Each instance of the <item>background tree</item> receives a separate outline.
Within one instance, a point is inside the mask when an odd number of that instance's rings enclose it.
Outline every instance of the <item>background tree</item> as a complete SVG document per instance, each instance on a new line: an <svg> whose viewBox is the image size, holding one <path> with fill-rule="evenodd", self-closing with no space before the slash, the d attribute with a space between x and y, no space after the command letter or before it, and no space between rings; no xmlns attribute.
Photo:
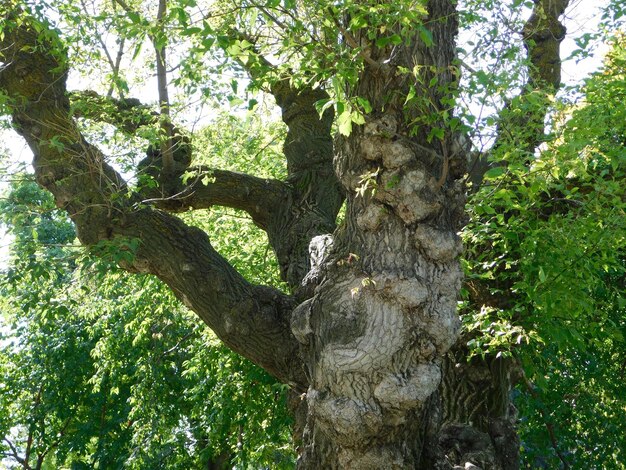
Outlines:
<svg viewBox="0 0 626 470"><path fill-rule="evenodd" d="M533 331L538 312L565 308L552 301L548 287L562 276L548 277L543 260L530 261L527 253L546 254L527 232L507 233L507 228L557 231L562 222L544 213L580 206L565 195L570 172L544 177L550 197L546 203L533 178L559 156L560 144L536 157L537 146L549 140L543 125L560 82L559 45L566 31L559 21L569 2L532 2L530 19L510 22L523 36L513 60L526 48L525 74L509 77L516 94L502 96L491 149L470 156L463 121L455 116L464 85L455 49L458 15L454 3L435 0L423 3L346 2L341 4L282 2L198 5L194 2L156 5L116 2L112 8L64 3L54 6L60 30L49 23L40 9L5 0L0 83L7 112L34 152L36 177L74 221L80 242L132 272L155 274L229 346L290 386L294 396L295 431L300 468L449 468L474 464L486 468L518 468L518 445L508 391L520 373L508 343L551 340L562 324ZM169 105L160 93L161 115L125 96L128 89L119 59L113 60L105 39L96 50L84 22L103 26L113 33L121 57L129 46L139 58L144 37L152 41L164 69L165 32L191 48L180 54L179 73L173 80L189 93L226 93L219 82L200 88L207 69L246 71L253 86L273 94L288 129L283 150L287 165L286 177L261 178L191 162L189 138L168 123ZM212 248L207 233L171 214L217 205L245 211L266 234L289 292L250 283ZM86 138L84 120L113 123L118 132L145 137L152 143L134 178L124 178ZM471 179L477 200L468 266L485 265L482 252L504 250L486 275L469 277L465 335L455 310L462 277L458 259L462 247L457 233L464 223L464 180ZM102 97L93 92L67 94L66 75L71 65L103 49L120 98ZM623 275L623 262L597 263L594 250L588 278L605 287L607 314L621 294L611 286ZM614 173L596 175L597 164L582 169L573 185L585 185L586 178L608 184L618 180L623 163L619 154L612 165ZM545 202L533 220L520 203ZM473 70L478 84L489 90L489 75ZM618 211L624 196L616 185L611 201ZM336 230L337 212L346 198L346 218ZM468 7L459 18L470 22L482 19ZM568 466L547 422L556 456ZM66 37L88 47L67 51ZM497 179L498 197L490 197L489 182ZM602 240L590 241L581 249L597 246L606 254ZM594 268L606 266L610 276L599 278Z"/></svg>
<svg viewBox="0 0 626 470"><path fill-rule="evenodd" d="M24 468L212 468L227 465L280 468L293 466L284 386L222 345L208 329L200 326L154 277L130 276L116 268L116 252L103 246L98 250L105 260L83 255L72 245L75 235L71 223L54 205L50 194L42 190L27 175L15 180L0 209L4 222L15 237L12 246L12 260L2 284L4 345L0 352L3 390L1 408L4 457ZM218 212L196 218L195 222L211 229L245 275L265 281L277 278L277 269L267 254L267 245L249 220ZM247 146L237 149L242 161L254 157L260 147L272 142L273 135L257 135L256 119L245 120L226 117L204 131L207 136L230 129L228 138L236 140L235 133L246 131ZM219 151L219 159L227 166L230 154ZM239 234L234 242L231 233Z"/></svg>
<svg viewBox="0 0 626 470"><path fill-rule="evenodd" d="M528 468L623 468L623 433L614 431L623 418L623 401L612 380L622 375L624 338L624 222L625 196L623 186L625 164L623 107L617 104L624 87L623 72L624 38L614 41L602 70L591 77L583 87L585 97L574 106L565 103L555 114L548 142L529 170L524 165L497 167L487 173L487 180L469 202L471 220L465 232L467 243L467 304L463 317L469 338L468 346L477 354L513 356L523 367L524 374L518 386L516 405L520 408L523 457Z"/></svg>

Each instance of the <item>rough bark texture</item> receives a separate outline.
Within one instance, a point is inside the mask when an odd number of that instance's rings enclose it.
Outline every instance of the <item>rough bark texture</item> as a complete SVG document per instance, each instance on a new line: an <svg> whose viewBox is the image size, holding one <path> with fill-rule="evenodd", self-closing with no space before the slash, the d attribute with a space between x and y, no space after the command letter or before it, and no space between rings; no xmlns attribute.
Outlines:
<svg viewBox="0 0 626 470"><path fill-rule="evenodd" d="M75 125L65 85L65 52L37 30L44 27L9 0L0 4L9 24L0 40L0 88L12 99L13 125L32 148L37 182L52 192L58 205L70 214L82 243L89 246L106 241L126 250L131 238L140 244L126 270L156 274L232 348L293 387L291 407L295 410L300 469L443 469L479 467L500 470L517 468L519 446L513 424L516 416L508 398L512 374L508 363L494 359L466 362L456 305L462 277L458 259L463 247L457 234L464 221L464 177L467 157L455 133L446 130L441 138L428 139L432 127L447 128L442 112L451 108L449 99L458 78L455 63L456 15L454 1L430 0L425 24L432 35L433 45L424 44L418 34L400 45L378 48L370 44L355 94L370 101L374 112L347 138L331 139L332 112L319 117L313 103L328 96L323 90L295 89L285 80L276 80L271 89L289 130L284 147L289 176L285 181L259 179L254 176L191 166L188 153L179 159L180 167L155 193L131 192L97 148L87 143ZM293 296L269 287L251 285L212 248L207 234L168 213L220 205L246 210L258 226L266 231ZM538 1L526 31L531 60L542 70L546 62L555 66L548 71L531 73L531 85L546 82L558 87L558 17L568 2ZM140 121L91 115L86 118L113 119L128 133L156 117L143 109ZM128 100L109 100L118 116L139 104ZM335 219L344 197L348 198L345 224L335 231ZM186 168L200 176L184 184L177 178ZM407 105L404 101L411 86L420 99ZM157 153L145 168L159 169ZM209 172L213 180L209 185L198 183ZM418 76L399 72L402 68L419 71ZM353 44L367 43L369 39L356 37Z"/></svg>
<svg viewBox="0 0 626 470"><path fill-rule="evenodd" d="M441 409L435 395L442 377L443 359L456 340L460 324L455 308L462 277L458 259L462 246L457 233L463 221L464 194L460 179L466 156L446 151L453 148L453 135L447 135L443 141L426 139L429 129L423 129L413 137L406 117L418 118L427 112L430 116L445 108L442 100L448 97L456 79L453 66L456 19L453 5L446 1L429 2L430 17L426 21L435 42L429 47L414 37L411 46L396 48L393 62L385 61L392 50L371 49L370 59L381 64L378 68L368 62L359 82L358 96L367 98L374 107L372 118L337 145L336 170L347 193L346 226L336 236L314 297L296 308L291 324L301 344L311 384L307 393L308 413L300 468L404 469L409 468L432 468L439 460L431 445L437 440ZM419 106L408 111L403 102L409 86L428 82L436 75L440 87L420 88L420 92L429 97L430 107ZM422 82L397 73L398 65L412 70L415 65L425 66ZM356 191L370 178L368 191Z"/></svg>

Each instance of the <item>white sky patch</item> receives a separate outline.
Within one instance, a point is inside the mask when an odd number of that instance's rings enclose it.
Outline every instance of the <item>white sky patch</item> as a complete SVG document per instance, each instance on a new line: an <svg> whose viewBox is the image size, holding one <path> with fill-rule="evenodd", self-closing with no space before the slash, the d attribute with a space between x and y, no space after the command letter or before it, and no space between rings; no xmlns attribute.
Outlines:
<svg viewBox="0 0 626 470"><path fill-rule="evenodd" d="M561 45L561 55L563 59L562 70L562 80L565 85L575 85L579 83L601 67L605 55L609 49L609 45L603 42L596 45L591 55L581 60L571 59L566 60L578 47L574 39L586 33L598 31L602 10L608 4L607 0L601 0L593 2L586 0L577 0L570 5L565 14L564 23L567 29L567 34Z"/></svg>

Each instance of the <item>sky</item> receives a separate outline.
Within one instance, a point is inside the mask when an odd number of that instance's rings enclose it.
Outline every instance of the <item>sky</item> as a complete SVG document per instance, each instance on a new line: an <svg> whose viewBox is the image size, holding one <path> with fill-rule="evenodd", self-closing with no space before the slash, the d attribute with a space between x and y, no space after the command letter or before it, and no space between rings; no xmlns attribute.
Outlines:
<svg viewBox="0 0 626 470"><path fill-rule="evenodd" d="M593 3L586 0L578 0L571 3L566 12L564 22L567 28L567 35L561 46L561 54L563 58L567 57L576 49L575 38L586 32L597 30L601 7L606 4L608 0L599 0ZM21 138L14 131L0 129L0 153L10 154L11 166L0 168L0 192L6 187L8 178L26 164L29 165L32 158L32 154ZM562 80L565 85L573 85L578 83L591 73L599 68L602 63L603 56L606 51L606 46L598 48L592 56L581 61L569 60L564 62L562 68ZM10 238L0 226L0 267L6 263ZM139 93L138 97L147 100L155 96L154 90ZM75 83L72 87L81 88L79 83Z"/></svg>

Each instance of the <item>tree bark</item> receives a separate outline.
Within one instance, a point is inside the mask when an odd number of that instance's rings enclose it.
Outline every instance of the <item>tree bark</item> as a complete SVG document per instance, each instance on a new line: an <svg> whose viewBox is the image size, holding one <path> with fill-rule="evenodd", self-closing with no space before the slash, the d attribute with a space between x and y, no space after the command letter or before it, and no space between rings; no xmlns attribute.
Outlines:
<svg viewBox="0 0 626 470"><path fill-rule="evenodd" d="M324 264L322 280L313 298L297 307L292 318L293 331L302 344L310 385L306 398L309 407L299 468L343 468L366 469L446 468L436 451L441 420L441 406L436 393L442 378L445 355L456 341L461 326L455 309L462 278L458 258L463 247L457 234L464 220L464 193L461 181L466 155L446 152L454 147L452 134L448 131L442 140L428 138L430 128L423 127L414 138L403 100L411 84L428 97L429 107L419 105L408 111L411 119L435 115L443 110L456 81L453 63L457 25L453 3L446 1L431 1L428 5L430 15L425 21L435 42L429 46L414 36L408 45L392 49L370 48L370 59L381 65L366 63L356 94L369 100L373 108L372 117L337 145L336 170L347 193L346 227L335 238L333 247ZM396 70L401 66L409 70L421 66L424 76L410 81ZM371 190L357 191L364 181L369 174ZM438 87L420 87L437 76ZM446 127L442 118L430 125Z"/></svg>

